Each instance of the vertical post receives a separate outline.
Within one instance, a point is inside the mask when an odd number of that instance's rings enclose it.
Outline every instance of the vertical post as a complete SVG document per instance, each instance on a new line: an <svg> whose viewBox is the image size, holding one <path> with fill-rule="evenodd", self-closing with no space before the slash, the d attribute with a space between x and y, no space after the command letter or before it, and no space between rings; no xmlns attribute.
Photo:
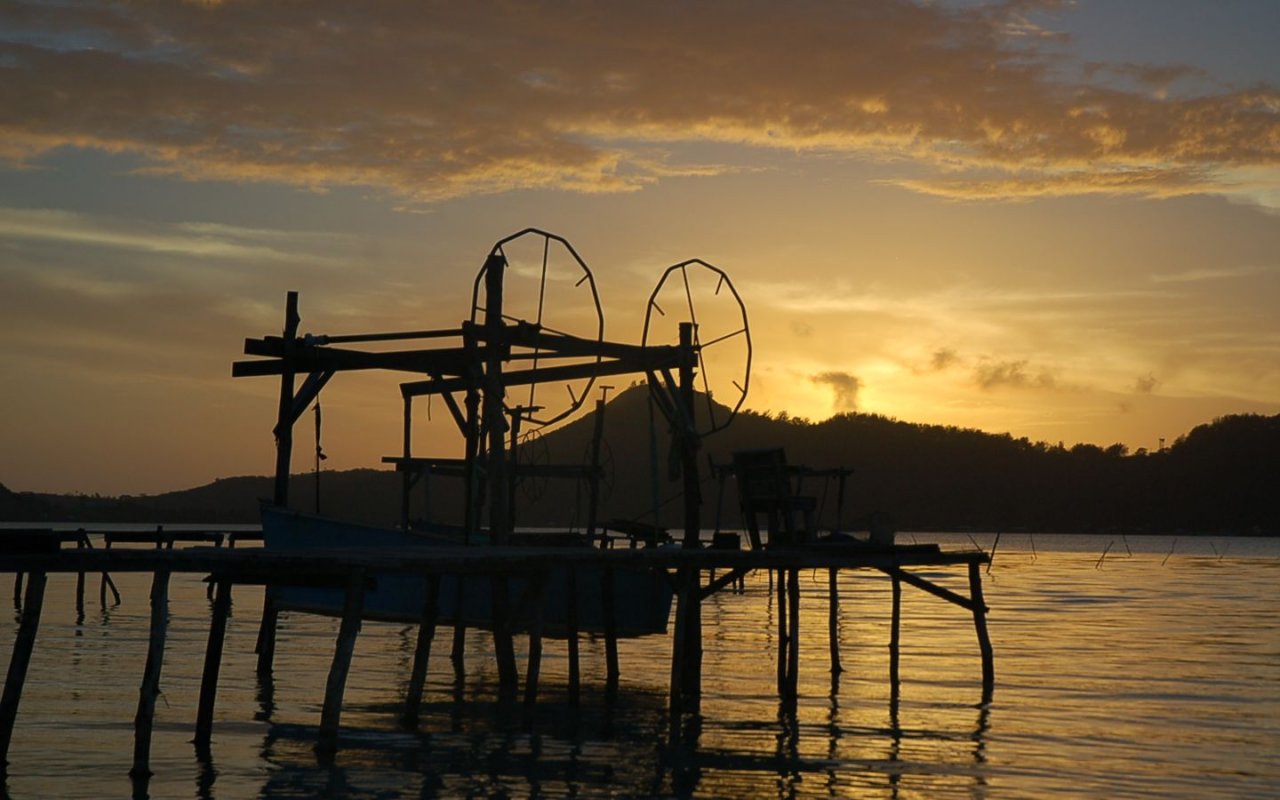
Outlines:
<svg viewBox="0 0 1280 800"><path fill-rule="evenodd" d="M681 715L687 711L696 712L699 687L692 682L697 678L689 664L691 638L689 630L695 607L699 604L698 598L696 573L688 568L681 568L677 573L677 606L673 636L669 702L671 730L673 735L679 732Z"/></svg>
<svg viewBox="0 0 1280 800"><path fill-rule="evenodd" d="M974 561L969 563L969 573L970 593L973 606L974 621L982 659L983 681L983 694L982 699L984 703L990 702L994 686L994 677L993 648L988 634L985 617L986 609L981 584L981 576L978 562Z"/></svg>
<svg viewBox="0 0 1280 800"><path fill-rule="evenodd" d="M7 755L38 629L47 579L45 572L33 572L28 577L18 633L15 638L2 697L0 697L0 778L6 772Z"/></svg>
<svg viewBox="0 0 1280 800"><path fill-rule="evenodd" d="M332 753L336 746L336 742L346 681L349 673L357 636L361 626L361 617L363 608L365 575L363 568L357 568L350 571L346 589L343 613L333 658L327 680L317 748L321 753Z"/></svg>
<svg viewBox="0 0 1280 800"><path fill-rule="evenodd" d="M159 683L164 652L167 625L169 569L159 568L154 574L150 600L151 604L150 637L143 678L139 691L139 699L135 720L135 735L134 758L130 774L136 778L148 777L152 774L149 768L149 757L156 699L159 695Z"/></svg>
<svg viewBox="0 0 1280 800"><path fill-rule="evenodd" d="M84 604L85 582L86 576L84 571L77 572L76 593L76 611L78 616L82 618L84 611ZM80 528L77 532L77 550L81 550L85 549L87 542L87 538L84 529Z"/></svg>
<svg viewBox="0 0 1280 800"><path fill-rule="evenodd" d="M787 676L786 670L789 634L788 629L788 623L786 579L787 572L779 567L776 578L776 604L778 639L777 646L777 665L776 670L777 690L780 697L785 697Z"/></svg>
<svg viewBox="0 0 1280 800"><path fill-rule="evenodd" d="M429 658L439 612L439 597L440 577L433 574L426 577L424 583L424 599L413 664L402 720L405 727L415 727L417 722L428 668Z"/></svg>
<svg viewBox="0 0 1280 800"><path fill-rule="evenodd" d="M577 570L571 566L567 569L566 582L566 591L567 599L566 616L568 663L568 702L570 706L577 706L580 698L580 659L578 635L578 607L579 603L577 577Z"/></svg>
<svg viewBox="0 0 1280 800"><path fill-rule="evenodd" d="M532 586L532 594L530 601L533 605L533 614L530 626L524 701L524 709L526 721L531 721L536 703L542 653L542 629L543 625L545 588L548 578L547 572L540 572L531 576Z"/></svg>
<svg viewBox="0 0 1280 800"><path fill-rule="evenodd" d="M828 626L830 660L831 664L830 670L833 675L839 675L843 670L840 655L839 626L839 602L838 569L830 568L828 577L829 603Z"/></svg>
<svg viewBox="0 0 1280 800"><path fill-rule="evenodd" d="M24 573L18 571L15 575L13 598L14 608L19 611L22 609L23 601L23 593Z"/></svg>
<svg viewBox="0 0 1280 800"><path fill-rule="evenodd" d="M684 503L684 531L683 548L700 548L700 517L701 491L697 453L699 444L695 421L695 401L694 368L697 359L694 344L695 329L692 322L681 322L679 328L679 340L681 359L678 372L679 380L679 396L684 424L680 433ZM696 567L687 567L683 583L690 594L687 625L685 631L685 674L682 681L682 695L690 704L690 710L696 711L700 701L702 645L701 605L698 599L698 590L702 572Z"/></svg>
<svg viewBox="0 0 1280 800"><path fill-rule="evenodd" d="M207 751L210 744L214 710L227 622L231 606L231 582L219 579L216 584L198 708L194 742L197 751Z"/></svg>
<svg viewBox="0 0 1280 800"><path fill-rule="evenodd" d="M283 336L282 370L276 430L276 466L274 479L273 502L277 507L288 508L290 466L292 451L293 406L296 374L296 338L300 319L298 311L298 293L290 290L287 294ZM278 610L272 587L268 584L264 589L264 605L255 649L258 655L257 672L259 676L270 675L274 658Z"/></svg>
<svg viewBox="0 0 1280 800"><path fill-rule="evenodd" d="M463 575L459 575L454 578L456 585L452 641L450 658L454 670L456 682L461 685L465 672L465 635L466 631L464 614L465 600L466 595Z"/></svg>
<svg viewBox="0 0 1280 800"><path fill-rule="evenodd" d="M410 499L414 473L410 472L408 460L412 453L411 441L412 421L412 396L405 394L403 398L403 441L402 454L405 461L401 466L402 471L401 476L402 489L400 522L403 530L409 529L410 511Z"/></svg>
<svg viewBox="0 0 1280 800"><path fill-rule="evenodd" d="M611 699L616 693L618 688L620 673L617 644L616 619L616 596L614 571L610 568L604 568L602 578L602 610L604 618L604 624L606 655L606 693Z"/></svg>
<svg viewBox="0 0 1280 800"><path fill-rule="evenodd" d="M508 477L505 448L506 417L503 406L504 387L502 377L502 365L505 346L505 324L503 320L503 294L504 272L507 266L504 256L496 252L490 255L485 264L485 319L484 323L485 347L484 389L482 401L482 416L488 439L486 475L490 488L490 526L491 542L499 545L508 544L510 532L507 483Z"/></svg>
<svg viewBox="0 0 1280 800"><path fill-rule="evenodd" d="M896 572L891 577L891 589L892 593L891 610L891 621L889 651L889 673L891 696L897 698L899 683L899 657L901 606L901 582Z"/></svg>
<svg viewBox="0 0 1280 800"><path fill-rule="evenodd" d="M596 526L599 506L601 458L606 398L610 386L601 386L602 397L596 401L593 433L591 444L590 467L587 522L586 535L588 542L595 542ZM604 531L602 529L600 546L603 546Z"/></svg>
<svg viewBox="0 0 1280 800"><path fill-rule="evenodd" d="M787 698L794 701L798 695L798 670L800 637L799 632L800 612L799 571L795 569L788 569L788 595L789 632L787 668Z"/></svg>

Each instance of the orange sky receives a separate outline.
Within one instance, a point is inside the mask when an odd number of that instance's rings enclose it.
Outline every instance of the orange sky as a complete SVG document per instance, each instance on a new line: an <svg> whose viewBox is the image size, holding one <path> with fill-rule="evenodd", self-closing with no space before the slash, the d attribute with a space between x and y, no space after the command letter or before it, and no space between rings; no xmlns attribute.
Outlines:
<svg viewBox="0 0 1280 800"><path fill-rule="evenodd" d="M730 273L748 306L756 352L747 406L819 418L848 409L1056 441L1153 447L1223 413L1280 413L1280 78L1280 6L1270 2L826 2L580 3L223 2L134 5L7 3L0 10L0 479L13 490L151 493L272 469L273 382L228 377L244 337L278 333L285 290L301 290L304 330L324 333L451 326L467 316L472 280L494 240L531 225L568 237L596 274L610 338L638 341L645 300L666 265L700 256ZM399 445L397 376L341 376L324 393L328 468L371 466ZM457 454L441 412L420 434L435 453Z"/></svg>

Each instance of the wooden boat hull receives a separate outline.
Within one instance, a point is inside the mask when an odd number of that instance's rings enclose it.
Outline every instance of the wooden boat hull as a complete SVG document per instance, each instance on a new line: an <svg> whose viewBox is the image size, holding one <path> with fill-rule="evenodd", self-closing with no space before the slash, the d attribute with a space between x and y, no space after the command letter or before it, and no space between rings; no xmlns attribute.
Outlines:
<svg viewBox="0 0 1280 800"><path fill-rule="evenodd" d="M347 523L318 516L267 508L262 513L264 544L268 550L304 550L346 548L395 548L455 545L457 541L444 531L408 531ZM664 571L618 568L613 571L615 631L619 639L666 633L673 597L672 585ZM419 622L424 608L426 580L418 576L376 573L364 596L364 618L388 621ZM493 591L489 577L444 575L440 580L439 623L491 628ZM605 634L605 571L597 568L578 568L576 576L577 631L587 634ZM336 616L343 612L343 589L315 587L277 587L273 590L280 608ZM568 569L558 568L551 571L543 595L543 636L566 637L570 598ZM530 580L514 576L507 579L513 629L520 630L528 626L534 606L529 600Z"/></svg>

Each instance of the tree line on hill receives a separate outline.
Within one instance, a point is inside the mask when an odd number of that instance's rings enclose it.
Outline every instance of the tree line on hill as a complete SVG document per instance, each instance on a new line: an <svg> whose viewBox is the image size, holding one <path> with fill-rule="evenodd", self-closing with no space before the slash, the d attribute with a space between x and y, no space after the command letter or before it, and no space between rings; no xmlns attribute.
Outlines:
<svg viewBox="0 0 1280 800"><path fill-rule="evenodd" d="M899 530L942 530L1280 534L1280 416L1232 415L1198 426L1162 450L1128 452L1124 445L1066 447L956 427L908 423L877 415L846 413L818 422L777 414L742 412L728 428L704 439L700 455L703 527L740 528L734 481L713 476L712 465L728 465L735 450L783 446L790 465L850 468L843 512L837 515L837 485L814 477L800 489L818 498L822 526L862 530L872 514L887 514ZM639 385L619 394L605 407L605 481L598 518L651 522L673 527L681 525L680 482L668 424L651 409L646 389ZM270 477L226 478L194 489L157 495L113 498L11 492L0 485L0 520L256 523L260 499L271 496ZM320 507L324 513L355 521L392 525L399 519L402 476L384 469L322 473ZM587 487L579 481L526 479L516 488L516 519L527 526L586 525ZM527 463L583 464L589 455L594 419L591 413L523 444L516 458ZM435 477L417 483L411 493L411 517L455 522L461 518L461 483L455 478ZM315 508L315 477L293 475L290 505L303 511Z"/></svg>

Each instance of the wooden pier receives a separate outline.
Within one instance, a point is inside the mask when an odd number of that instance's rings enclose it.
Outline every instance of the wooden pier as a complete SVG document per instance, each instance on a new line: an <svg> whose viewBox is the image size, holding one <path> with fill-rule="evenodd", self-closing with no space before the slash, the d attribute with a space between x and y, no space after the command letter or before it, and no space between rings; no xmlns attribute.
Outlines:
<svg viewBox="0 0 1280 800"><path fill-rule="evenodd" d="M21 618L0 703L0 769L4 769L41 614L47 577L49 573L144 572L152 574L150 638L135 720L135 744L131 775L147 777L154 704L159 694L165 643L168 587L172 573L202 574L216 590L193 740L199 752L208 752L231 589L235 585L296 585L344 587L346 598L323 701L317 749L323 756L336 750L344 689L362 617L363 596L379 575L417 575L426 578L422 617L403 717L411 725L416 719L437 622L436 595L442 576L479 576L500 582L521 576L536 586L555 570L651 569L665 572L675 584L677 603L674 613L669 700L674 735L684 714L698 712L702 681L701 602L752 570L773 571L779 600L778 694L784 702L797 699L800 631L798 572L802 570L873 571L891 576L893 587L889 680L897 686L900 584L905 583L972 612L981 656L982 700L989 701L994 685L994 664L981 588L981 567L989 558L979 551L941 552L934 548L908 546L877 550L861 545L821 544L802 547L747 551L694 548L612 549L514 546L350 549L287 553L254 547L58 549L27 553L0 553L0 572L26 576ZM535 606L529 625L523 703L529 710L536 706L542 644L540 625L542 607ZM910 570L921 568L966 568L970 589L968 597L933 583ZM838 638L830 640L831 670L840 671ZM569 637L570 656L576 654L577 633ZM610 679L616 682L617 663L610 663ZM839 599L833 590L830 600L834 609ZM570 678L579 671L573 658Z"/></svg>

